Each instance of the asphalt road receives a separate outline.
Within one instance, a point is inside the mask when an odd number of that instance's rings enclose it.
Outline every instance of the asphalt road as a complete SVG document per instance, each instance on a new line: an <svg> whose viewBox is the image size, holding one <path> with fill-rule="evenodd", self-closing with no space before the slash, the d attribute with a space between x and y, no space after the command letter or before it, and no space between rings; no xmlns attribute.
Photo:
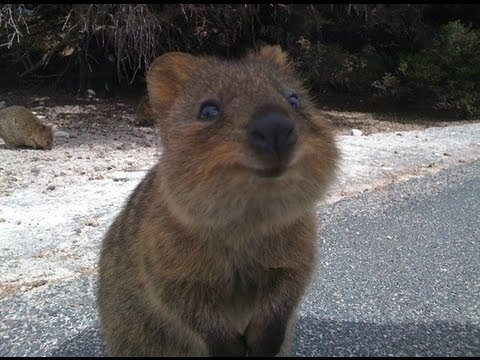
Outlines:
<svg viewBox="0 0 480 360"><path fill-rule="evenodd" d="M320 264L317 275L300 309L293 350L297 356L480 356L480 215L480 161L443 171L433 176L410 180L339 202L319 210ZM94 302L96 282L95 277L82 277L71 281L42 287L0 301L0 356L96 356L104 354Z"/></svg>

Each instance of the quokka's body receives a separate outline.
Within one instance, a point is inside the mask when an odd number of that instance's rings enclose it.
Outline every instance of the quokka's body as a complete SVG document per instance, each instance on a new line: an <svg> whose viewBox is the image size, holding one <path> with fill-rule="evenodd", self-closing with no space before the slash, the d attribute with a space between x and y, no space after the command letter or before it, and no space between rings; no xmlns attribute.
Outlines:
<svg viewBox="0 0 480 360"><path fill-rule="evenodd" d="M18 147L28 147L38 149L51 149L53 142L53 133L52 126L44 124L29 110L22 106L18 106L14 105L0 110L0 137L4 140L6 148L11 149Z"/></svg>
<svg viewBox="0 0 480 360"><path fill-rule="evenodd" d="M182 53L168 53L158 58L148 71L148 94L152 110L159 115L156 120L164 150L160 159L131 195L126 205L111 226L103 242L100 263L99 304L102 326L111 355L152 356L233 356L280 355L287 351L297 308L314 271L316 253L314 208L334 176L337 151L332 135L294 74L285 54L278 46L267 46L237 61L224 61L211 57L196 57Z"/></svg>

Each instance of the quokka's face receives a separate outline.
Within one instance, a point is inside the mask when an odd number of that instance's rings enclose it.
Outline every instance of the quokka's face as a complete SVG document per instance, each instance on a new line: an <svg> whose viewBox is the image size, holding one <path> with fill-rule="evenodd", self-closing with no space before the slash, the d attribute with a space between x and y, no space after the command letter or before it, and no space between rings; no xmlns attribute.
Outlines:
<svg viewBox="0 0 480 360"><path fill-rule="evenodd" d="M53 132L51 126L47 125L42 125L38 130L35 142L37 146L48 150L52 149L53 143Z"/></svg>
<svg viewBox="0 0 480 360"><path fill-rule="evenodd" d="M164 112L165 118L159 119L160 133L164 146L163 161L166 181L172 192L172 200L187 208L196 207L191 213L203 216L234 216L253 208L261 208L264 213L269 206L281 207L283 213L295 208L311 204L318 199L333 176L337 155L333 138L302 86L285 62L286 58L281 50L269 47L269 51L260 52L233 63L211 58L192 58L181 86L169 108ZM160 105L154 99L162 93L156 91L151 72L149 88L153 108Z"/></svg>

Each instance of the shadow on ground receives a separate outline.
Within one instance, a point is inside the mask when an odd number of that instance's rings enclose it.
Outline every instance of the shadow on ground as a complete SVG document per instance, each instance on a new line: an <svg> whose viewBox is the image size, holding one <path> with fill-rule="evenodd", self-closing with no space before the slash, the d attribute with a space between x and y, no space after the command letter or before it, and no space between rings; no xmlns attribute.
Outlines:
<svg viewBox="0 0 480 360"><path fill-rule="evenodd" d="M293 355L298 356L319 356L323 357L338 356L480 356L480 327L469 324L450 323L446 322L376 324L365 322L339 321L319 319L310 316L299 318L293 346Z"/></svg>
<svg viewBox="0 0 480 360"><path fill-rule="evenodd" d="M51 357L89 357L108 356L100 330L97 328L91 328L85 330L78 335L66 342L62 344L56 349L52 350Z"/></svg>
<svg viewBox="0 0 480 360"><path fill-rule="evenodd" d="M320 356L324 357L349 356L480 356L480 327L469 324L463 324L442 322L420 323L409 323L385 325L371 323L317 319L313 317L301 317L298 322L291 355L298 356ZM100 356L108 356L99 328L90 328L68 341L62 344L50 354L55 357Z"/></svg>

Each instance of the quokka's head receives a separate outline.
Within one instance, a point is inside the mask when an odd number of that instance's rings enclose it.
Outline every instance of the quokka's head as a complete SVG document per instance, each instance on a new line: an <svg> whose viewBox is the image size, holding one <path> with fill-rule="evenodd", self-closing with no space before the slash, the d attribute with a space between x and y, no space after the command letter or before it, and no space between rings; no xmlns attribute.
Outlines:
<svg viewBox="0 0 480 360"><path fill-rule="evenodd" d="M37 149L44 149L51 150L53 145L53 141L54 137L53 132L53 125L49 124L44 124L33 114L27 112L29 128L25 141L25 145L32 148Z"/></svg>
<svg viewBox="0 0 480 360"><path fill-rule="evenodd" d="M34 141L34 147L38 148L51 150L53 145L53 126L48 124L39 124L39 125L36 129L34 136L33 143Z"/></svg>
<svg viewBox="0 0 480 360"><path fill-rule="evenodd" d="M268 218L293 218L315 204L333 178L337 157L337 150L331 133L300 82L295 75L287 56L279 46L266 46L240 60L228 61L210 57L200 57L178 52L167 53L156 59L148 71L147 80L150 103L157 122L163 147L162 164L162 179L167 189L168 203L184 221L219 226L245 217L264 221Z"/></svg>

